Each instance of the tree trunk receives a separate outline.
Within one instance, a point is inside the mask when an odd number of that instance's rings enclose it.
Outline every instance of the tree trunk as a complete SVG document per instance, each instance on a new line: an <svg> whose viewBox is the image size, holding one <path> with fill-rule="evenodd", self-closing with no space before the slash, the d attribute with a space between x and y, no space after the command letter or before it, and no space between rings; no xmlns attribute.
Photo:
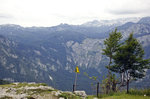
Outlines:
<svg viewBox="0 0 150 99"><path fill-rule="evenodd" d="M106 94L110 93L111 89L111 74L110 67L112 59L111 56L109 61L108 68L108 81L106 87Z"/></svg>
<svg viewBox="0 0 150 99"><path fill-rule="evenodd" d="M129 93L129 80L127 78L127 93Z"/></svg>
<svg viewBox="0 0 150 99"><path fill-rule="evenodd" d="M112 58L110 57L108 68L108 73L110 76L110 66L112 62Z"/></svg>
<svg viewBox="0 0 150 99"><path fill-rule="evenodd" d="M115 79L114 80L112 83L112 88L113 92L116 92L116 87L117 83Z"/></svg>

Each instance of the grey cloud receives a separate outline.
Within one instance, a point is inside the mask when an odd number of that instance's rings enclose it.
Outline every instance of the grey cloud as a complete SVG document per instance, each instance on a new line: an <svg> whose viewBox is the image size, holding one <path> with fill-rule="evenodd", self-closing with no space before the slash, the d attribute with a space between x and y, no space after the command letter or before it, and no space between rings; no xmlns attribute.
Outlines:
<svg viewBox="0 0 150 99"><path fill-rule="evenodd" d="M0 13L0 18L5 19L15 18L13 16L8 14Z"/></svg>
<svg viewBox="0 0 150 99"><path fill-rule="evenodd" d="M116 15L126 15L139 14L149 14L150 12L150 8L146 8L148 9L119 9L109 10L106 12Z"/></svg>
<svg viewBox="0 0 150 99"><path fill-rule="evenodd" d="M107 11L112 14L118 15L122 14L120 15L132 14L136 14L141 13L141 11L135 10L126 10L128 9L124 10L118 10L120 9L116 10L113 10Z"/></svg>
<svg viewBox="0 0 150 99"><path fill-rule="evenodd" d="M106 9L107 12L111 14L118 15L125 15L140 14L146 14L150 13L150 5L149 7L150 3L150 0L134 0L134 3L133 1L131 2L127 2L121 5L122 6L119 5L118 7L112 8L114 7Z"/></svg>

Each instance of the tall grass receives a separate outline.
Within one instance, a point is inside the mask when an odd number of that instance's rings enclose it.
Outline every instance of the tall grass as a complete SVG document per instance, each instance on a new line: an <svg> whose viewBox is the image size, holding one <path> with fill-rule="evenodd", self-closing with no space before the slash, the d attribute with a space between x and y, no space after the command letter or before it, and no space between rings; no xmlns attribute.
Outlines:
<svg viewBox="0 0 150 99"><path fill-rule="evenodd" d="M112 92L109 94L100 94L99 97L101 99L150 99L150 89L139 89L141 90L137 89L130 89L129 94L126 93L126 91L123 91L119 92L121 91L116 92ZM91 99L93 98L89 98L87 99Z"/></svg>
<svg viewBox="0 0 150 99"><path fill-rule="evenodd" d="M143 95L150 96L150 89L140 89L142 90L135 89L131 89L129 92L130 95Z"/></svg>
<svg viewBox="0 0 150 99"><path fill-rule="evenodd" d="M133 95L127 94L123 94L119 96L114 96L116 95L107 97L101 98L98 99L150 99L150 97L149 96L145 96Z"/></svg>
<svg viewBox="0 0 150 99"><path fill-rule="evenodd" d="M126 91L120 91L122 92L119 91L117 92L111 92L108 94L101 94L100 93L99 98L102 98L112 96L118 96L126 94Z"/></svg>

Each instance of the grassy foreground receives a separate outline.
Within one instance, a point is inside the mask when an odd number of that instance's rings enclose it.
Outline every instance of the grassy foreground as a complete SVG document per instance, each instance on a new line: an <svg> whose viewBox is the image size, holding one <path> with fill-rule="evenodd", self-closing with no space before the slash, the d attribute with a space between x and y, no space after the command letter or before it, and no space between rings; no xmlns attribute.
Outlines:
<svg viewBox="0 0 150 99"><path fill-rule="evenodd" d="M121 94L123 95L119 95L117 96L115 95L111 96L107 96L99 98L97 99L150 99L150 96L145 96L135 95L125 94ZM87 99L94 99L94 97L97 98L94 96L88 96Z"/></svg>
<svg viewBox="0 0 150 99"><path fill-rule="evenodd" d="M125 90L124 92L120 92L108 94L104 94L99 96L100 97L96 99L150 99L150 89L139 90L135 89L131 89L129 94L126 94ZM92 99L97 96L88 96L87 99Z"/></svg>
<svg viewBox="0 0 150 99"><path fill-rule="evenodd" d="M148 96L144 96L134 95L126 94L122 94L124 95L116 96L112 96L101 98L102 99L150 99L150 97Z"/></svg>

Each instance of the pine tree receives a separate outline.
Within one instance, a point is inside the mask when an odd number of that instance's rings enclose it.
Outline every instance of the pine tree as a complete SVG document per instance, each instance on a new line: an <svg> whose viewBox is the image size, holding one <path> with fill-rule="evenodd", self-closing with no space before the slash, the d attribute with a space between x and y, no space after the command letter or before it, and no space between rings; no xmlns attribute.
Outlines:
<svg viewBox="0 0 150 99"><path fill-rule="evenodd" d="M109 71L109 67L110 68L112 62L113 56L118 49L120 45L120 43L119 43L122 37L121 33L116 31L118 30L116 28L114 32L113 30L109 35L109 38L105 39L107 40L104 40L105 49L103 49L103 55L107 55L105 56L109 57L109 63L107 67Z"/></svg>
<svg viewBox="0 0 150 99"><path fill-rule="evenodd" d="M129 39L125 40L124 44L119 47L116 53L113 57L114 61L114 65L110 67L110 70L114 72L118 73L123 76L121 78L122 84L128 85L127 86L127 94L129 91L129 83L132 79L133 80L140 78L143 78L145 76L145 72L147 72L144 70L150 68L150 63L149 65L150 61L148 59L144 59L144 51L141 45L136 38L134 38L132 33L131 33L128 38Z"/></svg>
<svg viewBox="0 0 150 99"><path fill-rule="evenodd" d="M115 31L113 31L110 33L108 38L104 41L105 49L103 49L103 55L107 55L105 56L109 57L109 61L108 66L106 66L108 70L108 74L106 79L104 80L105 84L104 86L106 87L106 93L109 93L111 91L111 87L113 91L114 90L117 88L113 88L117 85L114 83L116 83L115 79L113 80L112 81L112 76L113 76L110 70L110 69L112 62L113 56L116 52L121 44L120 45L120 41L122 37L122 36L120 32L119 31L118 33L116 28Z"/></svg>

